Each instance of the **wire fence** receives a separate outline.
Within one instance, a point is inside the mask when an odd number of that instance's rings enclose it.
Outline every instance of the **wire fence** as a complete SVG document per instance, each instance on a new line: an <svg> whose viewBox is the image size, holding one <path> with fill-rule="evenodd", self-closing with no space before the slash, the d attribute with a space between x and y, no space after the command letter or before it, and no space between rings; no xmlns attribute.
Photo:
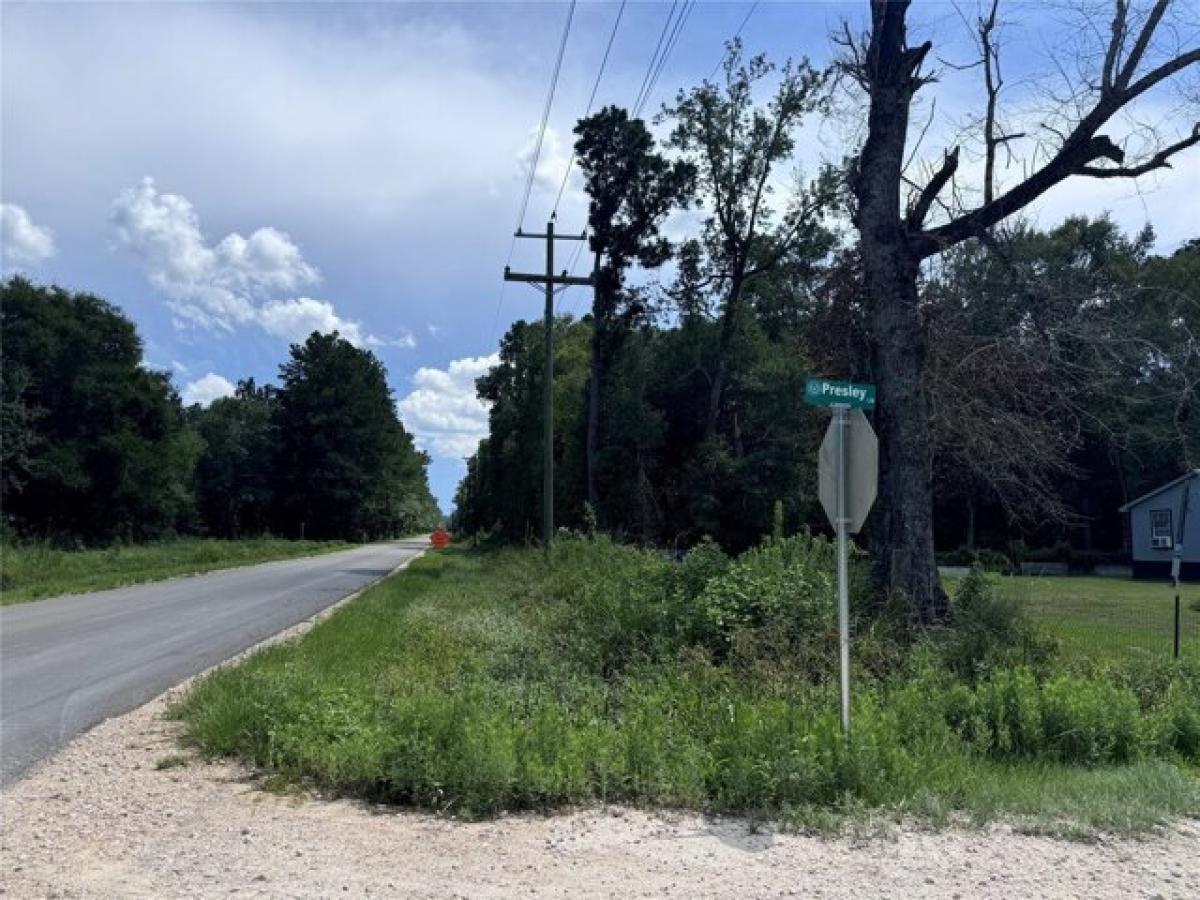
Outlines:
<svg viewBox="0 0 1200 900"><path fill-rule="evenodd" d="M1065 656L1101 662L1146 658L1171 658L1176 654L1200 660L1200 584L1185 584L1180 587L1178 606L1174 586L1167 582L1095 577L1014 577L1004 579L1004 588L1019 600L1030 618L1047 634L1058 641Z"/></svg>

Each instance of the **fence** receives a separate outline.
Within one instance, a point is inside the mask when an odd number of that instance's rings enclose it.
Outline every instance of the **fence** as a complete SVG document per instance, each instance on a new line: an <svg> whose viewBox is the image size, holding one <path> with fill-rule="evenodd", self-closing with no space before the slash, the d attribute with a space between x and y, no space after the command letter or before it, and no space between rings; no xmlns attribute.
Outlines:
<svg viewBox="0 0 1200 900"><path fill-rule="evenodd" d="M1177 610L1174 587L1171 583L1094 577L1014 577L1002 579L1002 588L1018 599L1032 620L1060 642L1064 655L1087 658L1097 661L1148 657L1171 658L1178 640L1180 655L1200 659L1200 584L1185 584L1180 587L1178 611L1178 633L1176 624Z"/></svg>

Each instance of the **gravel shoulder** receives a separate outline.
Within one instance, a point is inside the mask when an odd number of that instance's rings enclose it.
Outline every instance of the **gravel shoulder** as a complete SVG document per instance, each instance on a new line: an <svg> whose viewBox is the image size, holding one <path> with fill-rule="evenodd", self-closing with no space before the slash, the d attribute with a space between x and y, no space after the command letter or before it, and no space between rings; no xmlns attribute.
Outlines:
<svg viewBox="0 0 1200 900"><path fill-rule="evenodd" d="M684 814L651 814L623 808L598 808L556 816L511 816L478 824L353 802L271 794L261 789L250 771L232 762L207 763L185 753L186 764L159 769L160 760L180 761L179 725L163 718L170 692L126 715L109 720L79 737L48 763L0 794L0 888L5 896L22 898L395 897L431 898L570 897L643 897L734 898L791 896L834 898L1192 897L1200 896L1200 822L1183 823L1145 840L1105 839L1086 844L1020 834L1002 825L981 830L901 831L881 836L824 838L749 829L745 822Z"/></svg>

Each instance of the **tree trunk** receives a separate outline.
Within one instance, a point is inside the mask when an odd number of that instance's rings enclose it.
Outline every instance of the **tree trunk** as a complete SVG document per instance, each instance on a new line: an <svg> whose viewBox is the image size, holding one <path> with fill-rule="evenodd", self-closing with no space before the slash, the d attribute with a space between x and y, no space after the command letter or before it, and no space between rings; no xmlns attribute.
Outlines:
<svg viewBox="0 0 1200 900"><path fill-rule="evenodd" d="M596 483L597 463L602 427L602 401L609 358L614 349L615 331L615 317L621 286L621 275L624 265L622 260L609 258L607 265L601 266L602 253L597 251L593 268L594 286L592 308L591 352L585 442L587 496L595 514L601 518L599 491Z"/></svg>
<svg viewBox="0 0 1200 900"><path fill-rule="evenodd" d="M946 597L938 579L933 537L933 515L927 397L924 382L926 341L917 300L916 262L903 259L903 253L894 253L866 263L872 327L872 360L877 385L876 425L880 442L880 477L877 509L874 513L873 546L878 577L889 590L905 593L919 622L930 623L943 619L947 612Z"/></svg>
<svg viewBox="0 0 1200 900"><path fill-rule="evenodd" d="M861 239L873 372L877 387L876 425L880 444L878 501L872 516L872 545L877 577L885 589L906 595L916 619L927 624L944 619L949 609L940 584L934 554L929 420L924 378L927 348L918 294L919 257L910 246L907 222L901 210L900 193L911 100L919 84L915 74L929 45L913 50L906 49L904 20L907 3L874 3L871 44L865 68L872 87L867 134L851 185L858 202L854 217Z"/></svg>
<svg viewBox="0 0 1200 900"><path fill-rule="evenodd" d="M727 369L727 357L733 340L741 298L743 279L739 272L732 278L730 291L722 319L721 328L718 344L716 369L711 382L705 433L706 437L712 437L716 432Z"/></svg>
<svg viewBox="0 0 1200 900"><path fill-rule="evenodd" d="M591 505L595 514L599 516L599 501L596 483L596 458L599 446L600 411L601 386L604 373L603 356L602 327L598 318L593 315L586 429L586 484L588 501Z"/></svg>

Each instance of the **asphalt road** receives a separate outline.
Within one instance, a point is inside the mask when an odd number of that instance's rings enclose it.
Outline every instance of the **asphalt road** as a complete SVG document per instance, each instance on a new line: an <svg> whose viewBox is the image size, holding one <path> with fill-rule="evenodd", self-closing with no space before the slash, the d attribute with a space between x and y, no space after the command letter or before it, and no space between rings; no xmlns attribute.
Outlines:
<svg viewBox="0 0 1200 900"><path fill-rule="evenodd" d="M107 718L127 712L186 679L299 622L382 577L428 546L425 540L415 540L371 545L314 557L268 563L142 585L0 607L0 784L5 786L81 732Z"/></svg>

